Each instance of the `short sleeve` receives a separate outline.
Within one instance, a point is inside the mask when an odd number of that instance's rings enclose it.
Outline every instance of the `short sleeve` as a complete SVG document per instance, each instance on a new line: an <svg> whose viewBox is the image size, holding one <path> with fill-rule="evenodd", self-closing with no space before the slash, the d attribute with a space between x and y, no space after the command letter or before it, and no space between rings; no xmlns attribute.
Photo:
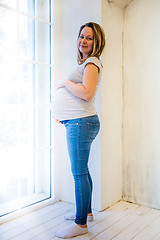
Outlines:
<svg viewBox="0 0 160 240"><path fill-rule="evenodd" d="M98 67L99 71L100 74L102 67L101 61L96 57L90 57L87 59L86 60L83 64L83 72L85 67L88 63L93 63L94 65Z"/></svg>

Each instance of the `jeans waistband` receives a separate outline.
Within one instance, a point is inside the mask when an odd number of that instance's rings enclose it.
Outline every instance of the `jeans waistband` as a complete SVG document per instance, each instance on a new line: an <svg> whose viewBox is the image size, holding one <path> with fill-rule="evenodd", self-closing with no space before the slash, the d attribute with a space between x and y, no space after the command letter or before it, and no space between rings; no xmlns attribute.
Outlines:
<svg viewBox="0 0 160 240"><path fill-rule="evenodd" d="M73 119L65 120L59 121L64 124L65 124L70 121L74 121L73 122L77 121L81 119L85 119L83 120L89 119L98 118L98 117L97 113L96 115L93 115L85 117Z"/></svg>

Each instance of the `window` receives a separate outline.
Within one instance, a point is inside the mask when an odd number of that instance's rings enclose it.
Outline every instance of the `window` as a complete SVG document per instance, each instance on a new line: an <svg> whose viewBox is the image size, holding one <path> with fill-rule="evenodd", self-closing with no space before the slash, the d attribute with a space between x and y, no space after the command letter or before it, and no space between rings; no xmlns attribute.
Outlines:
<svg viewBox="0 0 160 240"><path fill-rule="evenodd" d="M52 66L51 59L51 0L0 0L0 77L1 81L0 92L0 217L15 210L51 197L51 133L51 116L50 112L51 90L51 70Z"/></svg>

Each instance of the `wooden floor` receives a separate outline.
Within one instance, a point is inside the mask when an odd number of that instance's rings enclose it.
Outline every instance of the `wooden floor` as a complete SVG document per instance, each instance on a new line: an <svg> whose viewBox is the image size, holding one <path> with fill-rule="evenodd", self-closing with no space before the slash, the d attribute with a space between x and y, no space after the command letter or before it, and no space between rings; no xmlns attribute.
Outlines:
<svg viewBox="0 0 160 240"><path fill-rule="evenodd" d="M103 212L94 212L94 221L88 224L89 232L85 235L73 238L77 240L87 239L102 240L108 240L112 239L117 240L132 240L130 239L139 240L149 240L153 239L156 240L160 240L160 211L125 202L126 201L120 201L114 205ZM59 229L66 226L72 222L64 220L64 215L70 213L74 212L74 205L68 203L62 202L58 202L30 213L17 218L14 220L4 223L0 224L0 240L30 240L28 239L37 240L49 240L51 239L58 240L59 238L54 237L54 232Z"/></svg>

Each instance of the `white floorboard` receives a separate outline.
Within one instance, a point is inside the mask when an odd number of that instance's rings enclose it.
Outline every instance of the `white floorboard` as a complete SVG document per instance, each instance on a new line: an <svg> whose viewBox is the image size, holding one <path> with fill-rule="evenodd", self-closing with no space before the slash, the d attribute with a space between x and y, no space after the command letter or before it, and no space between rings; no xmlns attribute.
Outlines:
<svg viewBox="0 0 160 240"><path fill-rule="evenodd" d="M89 223L88 222L88 226L89 232L85 235L74 238L74 239L79 240L87 240L91 239L96 240L132 240L130 239L139 240L160 240L160 211L153 209L141 206L137 204L129 203L124 201L120 201L115 204L109 208L102 212L94 212L94 221ZM13 220L3 223L1 220L0 229L0 240L60 240L54 236L55 231L68 225L72 222L64 220L64 215L69 213L74 212L75 206L72 204L64 202L58 202L20 216Z"/></svg>

